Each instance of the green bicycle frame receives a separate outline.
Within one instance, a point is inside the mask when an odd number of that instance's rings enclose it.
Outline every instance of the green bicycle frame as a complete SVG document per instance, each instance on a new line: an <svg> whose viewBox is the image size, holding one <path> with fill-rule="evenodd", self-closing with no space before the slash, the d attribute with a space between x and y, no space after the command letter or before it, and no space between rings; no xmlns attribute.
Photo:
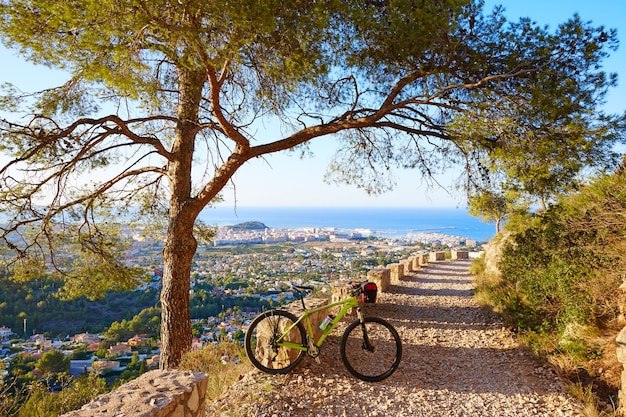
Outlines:
<svg viewBox="0 0 626 417"><path fill-rule="evenodd" d="M307 341L303 341L303 344L299 344L282 339L295 327L302 321L305 320L305 328L309 339L314 341L315 347L320 347L328 335L336 325L351 308L355 308L357 312L357 316L362 323L363 319L363 314L358 304L356 295L351 297L319 307L310 310L304 309L298 320L285 330L281 336L276 342L278 346L305 351L309 348ZM334 319L327 325L319 339L315 342L313 329L310 318L311 314L342 305L343 306Z"/></svg>

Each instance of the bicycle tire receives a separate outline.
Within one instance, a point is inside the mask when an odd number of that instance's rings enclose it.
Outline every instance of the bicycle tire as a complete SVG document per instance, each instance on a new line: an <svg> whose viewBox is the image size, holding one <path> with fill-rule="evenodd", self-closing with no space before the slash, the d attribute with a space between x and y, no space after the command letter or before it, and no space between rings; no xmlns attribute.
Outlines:
<svg viewBox="0 0 626 417"><path fill-rule="evenodd" d="M399 366L402 355L402 344L399 334L391 324L383 319L369 316L364 318L364 323L366 334L373 349L367 350L365 343L363 329L359 320L353 321L344 332L340 344L340 350L342 361L349 372L354 376L362 380L370 382L380 381L392 375Z"/></svg>
<svg viewBox="0 0 626 417"><path fill-rule="evenodd" d="M246 332L244 341L246 353L253 366L266 373L273 374L284 374L293 369L300 362L306 351L276 345L276 339L290 326L298 320L294 314L283 310L268 310L255 318ZM306 333L302 323L297 323L285 340L305 345Z"/></svg>

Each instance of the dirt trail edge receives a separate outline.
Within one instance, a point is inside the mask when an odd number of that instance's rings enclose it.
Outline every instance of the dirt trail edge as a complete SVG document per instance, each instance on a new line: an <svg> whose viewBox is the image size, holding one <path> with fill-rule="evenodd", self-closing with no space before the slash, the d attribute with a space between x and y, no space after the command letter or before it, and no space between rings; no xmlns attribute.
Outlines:
<svg viewBox="0 0 626 417"><path fill-rule="evenodd" d="M529 352L519 346L497 317L480 308L473 299L474 286L469 270L471 261L458 260L430 264L419 271L405 277L399 285L393 285L384 293L379 293L378 304L367 307L366 314L384 317L396 327L403 341L403 357L399 369L389 378L379 383L368 383L356 379L347 372L340 359L338 344L342 329L336 330L323 346L319 364L307 356L296 369L287 375L272 376L255 371L248 374L208 407L207 416L257 416L261 417L332 416L439 416L462 417L579 416L580 407L565 393L559 380L549 368L541 366Z"/></svg>

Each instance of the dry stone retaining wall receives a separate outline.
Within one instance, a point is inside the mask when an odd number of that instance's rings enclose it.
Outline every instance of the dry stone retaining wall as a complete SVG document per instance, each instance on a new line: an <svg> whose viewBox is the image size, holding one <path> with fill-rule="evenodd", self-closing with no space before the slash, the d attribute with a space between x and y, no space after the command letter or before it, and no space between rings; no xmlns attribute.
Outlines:
<svg viewBox="0 0 626 417"><path fill-rule="evenodd" d="M400 262L403 266L404 273L408 273L407 274L413 271L413 262L409 259L405 259Z"/></svg>
<svg viewBox="0 0 626 417"><path fill-rule="evenodd" d="M413 268L414 271L418 271L420 268L420 256L413 256L415 257L411 257Z"/></svg>
<svg viewBox="0 0 626 417"><path fill-rule="evenodd" d="M404 267L405 265L401 263L393 263L386 266L390 269L390 274L391 284L398 283L403 280L404 276Z"/></svg>
<svg viewBox="0 0 626 417"><path fill-rule="evenodd" d="M462 251L452 250L451 253L451 259L454 260L465 260L469 259L469 252L467 251Z"/></svg>
<svg viewBox="0 0 626 417"><path fill-rule="evenodd" d="M429 261L434 262L441 261L445 261L445 252L439 251L435 252L431 252L430 255Z"/></svg>
<svg viewBox="0 0 626 417"><path fill-rule="evenodd" d="M367 272L367 277L368 281L376 282L379 291L383 291L383 292L387 290L390 284L391 279L390 277L391 273L389 268L375 268Z"/></svg>
<svg viewBox="0 0 626 417"><path fill-rule="evenodd" d="M205 403L207 387L207 375L198 372L171 370L155 370L146 373L111 392L100 396L80 409L64 414L63 417L90 417L94 416L103 417L205 417Z"/></svg>

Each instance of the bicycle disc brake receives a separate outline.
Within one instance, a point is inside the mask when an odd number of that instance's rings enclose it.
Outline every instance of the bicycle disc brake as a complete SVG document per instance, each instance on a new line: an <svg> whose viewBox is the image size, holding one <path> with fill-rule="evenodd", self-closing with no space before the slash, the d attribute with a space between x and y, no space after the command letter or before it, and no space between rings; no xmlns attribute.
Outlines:
<svg viewBox="0 0 626 417"><path fill-rule="evenodd" d="M375 351L375 349L373 345L369 344L369 346L365 343L363 343L362 348L362 349L367 351L371 353L374 353Z"/></svg>

